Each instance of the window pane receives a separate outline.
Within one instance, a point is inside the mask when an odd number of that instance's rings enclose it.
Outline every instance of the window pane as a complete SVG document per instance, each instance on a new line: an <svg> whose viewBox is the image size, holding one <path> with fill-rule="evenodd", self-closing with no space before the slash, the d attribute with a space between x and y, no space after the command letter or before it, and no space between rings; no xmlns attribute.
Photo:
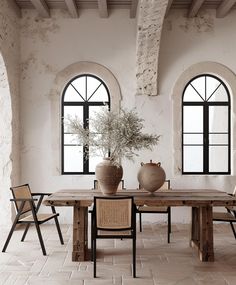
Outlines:
<svg viewBox="0 0 236 285"><path fill-rule="evenodd" d="M78 144L78 137L77 135L69 134L65 134L64 137L64 144L71 144L75 145L73 144Z"/></svg>
<svg viewBox="0 0 236 285"><path fill-rule="evenodd" d="M224 86L221 84L220 86L213 95L209 98L209 102L219 101L222 102L228 102L228 95L226 90Z"/></svg>
<svg viewBox="0 0 236 285"><path fill-rule="evenodd" d="M209 149L209 171L212 172L228 172L228 147L226 146L210 146Z"/></svg>
<svg viewBox="0 0 236 285"><path fill-rule="evenodd" d="M105 109L103 108L108 109L108 108L107 104L106 106L102 105L103 106L89 106L89 115L90 119L94 118L95 113L98 113L104 110ZM91 124L90 127L91 131L93 131L93 127Z"/></svg>
<svg viewBox="0 0 236 285"><path fill-rule="evenodd" d="M183 170L185 172L203 172L203 146L184 146L183 151L184 151L183 155L184 159Z"/></svg>
<svg viewBox="0 0 236 285"><path fill-rule="evenodd" d="M105 89L104 85L100 85L100 86L96 91L93 96L89 99L89 101L94 102L108 102L109 98L108 99L108 94L106 88Z"/></svg>
<svg viewBox="0 0 236 285"><path fill-rule="evenodd" d="M206 99L207 99L214 93L221 83L220 82L220 81L213 77L209 76L205 77L207 78L206 85L206 96L207 94Z"/></svg>
<svg viewBox="0 0 236 285"><path fill-rule="evenodd" d="M201 96L204 100L205 98L205 76L202 76L197 78L191 82L191 86L192 84L193 86Z"/></svg>
<svg viewBox="0 0 236 285"><path fill-rule="evenodd" d="M228 134L209 134L209 144L228 144Z"/></svg>
<svg viewBox="0 0 236 285"><path fill-rule="evenodd" d="M73 85L69 85L66 90L65 93L64 98L64 102L72 102L70 101L80 102L84 101L78 93L72 86Z"/></svg>
<svg viewBox="0 0 236 285"><path fill-rule="evenodd" d="M81 146L64 146L64 171L67 172L82 172L83 170L83 147Z"/></svg>
<svg viewBox="0 0 236 285"><path fill-rule="evenodd" d="M103 156L99 150L94 147L90 147L89 150L91 154L89 157L89 172L95 172L95 168L97 164L101 162L103 160Z"/></svg>
<svg viewBox="0 0 236 285"><path fill-rule="evenodd" d="M203 144L203 134L184 134L184 144Z"/></svg>
<svg viewBox="0 0 236 285"><path fill-rule="evenodd" d="M66 133L70 132L70 131L67 126L66 123L67 123L67 119L68 117L75 118L77 117L82 123L83 121L83 107L81 106L64 106L64 123L65 121L64 128L64 132Z"/></svg>
<svg viewBox="0 0 236 285"><path fill-rule="evenodd" d="M201 106L184 106L183 123L183 130L185 133L188 132L203 132L203 107Z"/></svg>
<svg viewBox="0 0 236 285"><path fill-rule="evenodd" d="M86 76L81 76L83 77L79 77L72 81L71 83L83 98L86 100Z"/></svg>
<svg viewBox="0 0 236 285"><path fill-rule="evenodd" d="M191 85L187 85L189 86L185 89L184 95L184 99L183 97L184 102L200 102L200 101L202 102L203 100L199 95L194 89Z"/></svg>
<svg viewBox="0 0 236 285"><path fill-rule="evenodd" d="M228 132L228 106L209 106L209 132Z"/></svg>
<svg viewBox="0 0 236 285"><path fill-rule="evenodd" d="M87 79L87 97L89 101L91 99L89 99L92 94L94 93L101 83L98 79L94 78L95 77L88 76Z"/></svg>

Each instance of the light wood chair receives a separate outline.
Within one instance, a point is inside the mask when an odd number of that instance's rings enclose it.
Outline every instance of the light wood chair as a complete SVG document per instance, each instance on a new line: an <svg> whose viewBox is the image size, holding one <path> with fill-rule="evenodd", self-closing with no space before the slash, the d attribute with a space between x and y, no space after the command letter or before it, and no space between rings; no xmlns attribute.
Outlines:
<svg viewBox="0 0 236 285"><path fill-rule="evenodd" d="M96 276L96 250L97 246L96 241L98 239L132 239L133 255L133 277L136 277L136 207L133 200L133 197L127 196L120 196L116 195L111 197L94 197L94 208L92 214L91 232L92 234L92 259L94 263L94 279Z"/></svg>
<svg viewBox="0 0 236 285"><path fill-rule="evenodd" d="M213 221L222 222L226 222L230 224L231 228L235 238L236 240L236 231L234 227L234 223L236 223L236 207L234 206L227 206L229 207L225 207L225 211L224 212L220 212L216 211L213 210ZM235 186L233 193L228 195L235 196L236 194L236 188Z"/></svg>
<svg viewBox="0 0 236 285"><path fill-rule="evenodd" d="M167 240L169 244L170 242L171 224L171 207L167 206L150 206L147 204L140 206L137 207L137 211L139 214L139 220L140 232L142 232L142 214L150 213L159 214L167 214L167 219L168 224L167 233ZM170 180L166 180L160 189L163 190L169 190L170 188Z"/></svg>
<svg viewBox="0 0 236 285"><path fill-rule="evenodd" d="M17 224L26 224L26 225L21 241L24 241L29 228L31 224L34 224L36 228L43 255L46 255L46 252L41 232L40 225L54 218L58 233L61 244L65 244L64 243L62 235L59 224L58 219L59 214L55 210L54 206L51 206L52 213L48 214L38 214L39 209L45 195L47 196L52 193L31 193L30 189L29 184L23 184L25 185L16 186L9 189L12 191L13 199L10 199L10 201L14 202L16 211L16 216L9 233L6 241L2 250L2 252L5 252L9 243L13 233ZM37 199L32 197L36 196L40 197Z"/></svg>

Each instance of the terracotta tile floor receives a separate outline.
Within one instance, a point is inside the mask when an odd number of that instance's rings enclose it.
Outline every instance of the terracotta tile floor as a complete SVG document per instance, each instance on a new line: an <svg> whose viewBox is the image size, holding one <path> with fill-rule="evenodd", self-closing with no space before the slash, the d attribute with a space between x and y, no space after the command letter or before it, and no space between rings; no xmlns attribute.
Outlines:
<svg viewBox="0 0 236 285"><path fill-rule="evenodd" d="M6 253L0 253L0 284L9 285L21 285L25 284L30 285L65 285L92 285L98 284L105 285L109 284L130 285L193 285L206 285L210 284L219 285L236 285L236 242L228 224L220 224L214 225L214 236L215 262L206 263L200 262L194 249L189 247L189 229L188 225L178 224L172 224L172 230L171 243L167 245L166 236L166 225L155 223L144 223L143 232L137 234L137 278L133 279L131 273L131 240L100 240L98 243L98 265L97 270L98 278L94 279L92 276L92 262L71 262L71 239L72 227L67 225L62 225L62 229L65 242L64 246L60 245L54 225L42 225L42 231L48 256L43 256L36 235L35 228L31 228L24 243L20 242L22 230L15 231ZM0 246L2 247L9 229L1 229L0 240Z"/></svg>

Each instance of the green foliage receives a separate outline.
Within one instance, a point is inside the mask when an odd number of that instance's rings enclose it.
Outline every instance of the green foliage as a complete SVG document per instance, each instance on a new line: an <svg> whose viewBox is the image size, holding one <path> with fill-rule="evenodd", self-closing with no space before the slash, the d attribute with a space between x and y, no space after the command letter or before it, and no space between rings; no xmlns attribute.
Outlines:
<svg viewBox="0 0 236 285"><path fill-rule="evenodd" d="M97 112L89 121L89 128L84 128L82 123L78 119L77 117L68 117L65 123L71 133L77 134L78 144L82 144L95 147L89 149L99 150L102 156L107 157L110 150L110 157L113 161L117 161L121 158L126 158L133 161L134 156L138 156L136 152L142 149L152 149L152 147L158 143L160 136L142 133L143 125L144 120L138 117L137 113L133 110L128 111L123 109L120 110L120 113L116 113L105 109L101 112Z"/></svg>

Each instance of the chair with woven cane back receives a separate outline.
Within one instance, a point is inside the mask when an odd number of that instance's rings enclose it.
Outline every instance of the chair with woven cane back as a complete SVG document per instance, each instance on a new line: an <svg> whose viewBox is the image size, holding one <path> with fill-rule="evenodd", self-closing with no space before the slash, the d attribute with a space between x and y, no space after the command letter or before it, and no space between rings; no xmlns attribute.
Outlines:
<svg viewBox="0 0 236 285"><path fill-rule="evenodd" d="M96 240L99 239L132 239L133 255L133 277L136 277L136 207L134 203L133 197L129 196L110 196L94 197L94 206L92 214L91 232L92 236L92 259L94 263L94 277L96 277L96 251L97 247Z"/></svg>
<svg viewBox="0 0 236 285"><path fill-rule="evenodd" d="M9 233L6 241L2 250L2 252L5 252L15 229L17 224L24 224L26 225L21 241L24 241L29 228L31 224L35 225L40 243L43 255L46 255L46 252L41 232L40 225L52 219L54 219L58 233L61 244L65 244L64 243L62 235L59 224L58 219L59 214L55 210L54 206L51 206L52 212L53 213L45 214L44 213L40 214L38 212L44 197L52 194L50 193L31 193L30 189L29 184L26 184L14 187L11 187L10 190L12 191L13 199L10 199L10 201L14 202L16 211L16 216L12 225L11 229ZM40 197L37 199L33 197Z"/></svg>
<svg viewBox="0 0 236 285"><path fill-rule="evenodd" d="M236 240L236 231L233 224L236 222L236 207L234 206L229 206L225 207L225 212L221 212L215 211L213 209L213 221L222 222L226 222L230 224L231 228L235 238ZM235 196L236 194L236 188L235 186L233 193L228 195Z"/></svg>
<svg viewBox="0 0 236 285"><path fill-rule="evenodd" d="M137 211L139 214L139 218L140 232L142 232L142 214L150 213L159 214L167 214L167 218L168 218L167 222L168 224L167 235L167 239L168 243L170 242L171 224L171 210L170 206L151 206L147 204L137 207ZM166 180L160 189L161 190L170 190L170 180Z"/></svg>

